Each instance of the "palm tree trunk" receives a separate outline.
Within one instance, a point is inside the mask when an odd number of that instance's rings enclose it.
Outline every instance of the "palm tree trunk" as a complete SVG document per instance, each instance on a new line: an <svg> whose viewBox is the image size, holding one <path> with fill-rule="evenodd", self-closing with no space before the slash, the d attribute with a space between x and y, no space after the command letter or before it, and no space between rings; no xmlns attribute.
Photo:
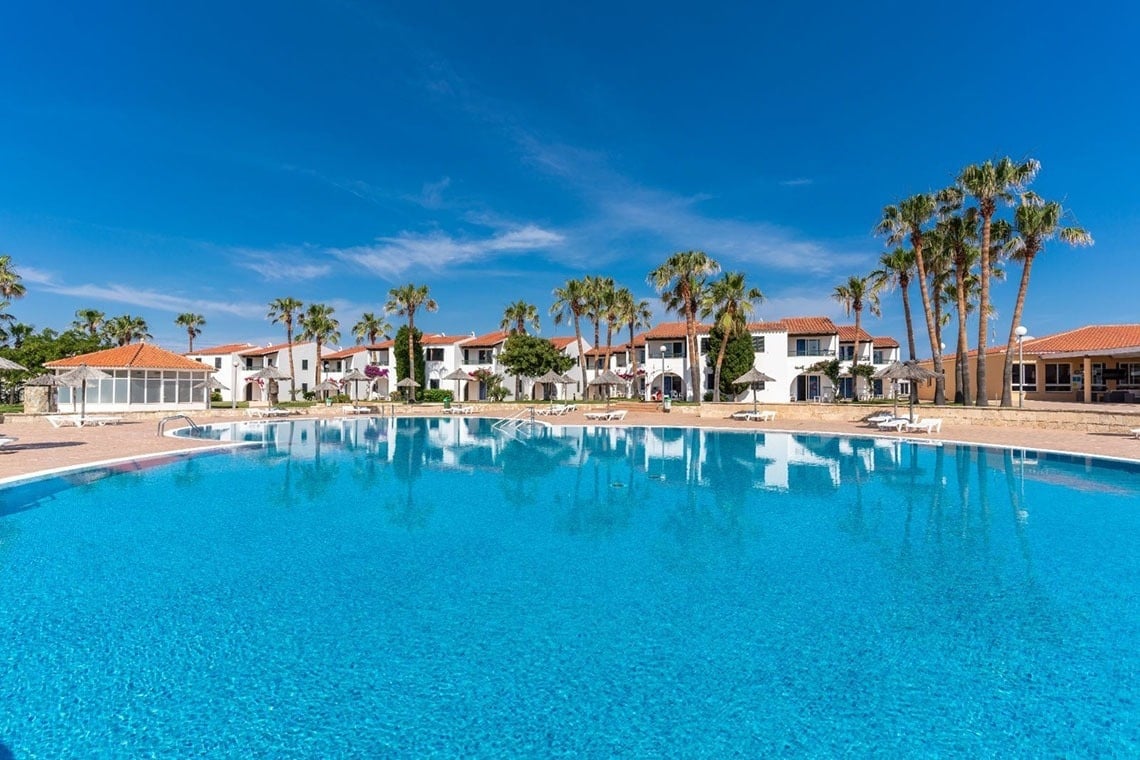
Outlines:
<svg viewBox="0 0 1140 760"><path fill-rule="evenodd" d="M713 395L714 402L720 402L721 373L723 360L726 353L726 349L728 341L728 336L724 335L721 340L715 365Z"/></svg>
<svg viewBox="0 0 1140 760"><path fill-rule="evenodd" d="M904 316L907 334L909 357L913 362L916 358L916 344L910 304L909 297L909 288L910 280L907 276L900 278L900 287L904 310ZM911 402L917 401L917 387L913 382L910 386L910 392Z"/></svg>
<svg viewBox="0 0 1140 760"><path fill-rule="evenodd" d="M636 350L634 346L634 327L632 323L628 324L630 338L629 342L630 350L631 370L632 376L631 385L632 389L636 390L637 384L637 371L638 367Z"/></svg>
<svg viewBox="0 0 1140 760"><path fill-rule="evenodd" d="M691 387L694 401L699 405L703 400L700 392L699 373L696 331L696 317L690 308L686 308L686 328L688 348L688 355Z"/></svg>
<svg viewBox="0 0 1140 760"><path fill-rule="evenodd" d="M579 392L582 398L585 398L586 368L586 362L580 326L580 316L575 312L573 315L576 340L578 351L578 358L581 376L579 382Z"/></svg>
<svg viewBox="0 0 1140 760"><path fill-rule="evenodd" d="M915 251L916 267L918 274L918 284L931 347L934 371L939 375L936 384L934 404L939 405L945 405L945 383L942 374L942 357L929 293L927 287L926 269L922 251L921 238L917 241L912 237L912 245Z"/></svg>
<svg viewBox="0 0 1140 760"><path fill-rule="evenodd" d="M414 343L414 309L408 308L408 334L407 338L408 348L408 355L409 367L408 365L409 378L415 380ZM415 391L415 387L409 384L408 388L410 402L416 401Z"/></svg>
<svg viewBox="0 0 1140 760"><path fill-rule="evenodd" d="M288 322L286 326L287 332L287 336L290 377L290 395L291 401L296 401L296 380L294 360L293 343L292 323Z"/></svg>
<svg viewBox="0 0 1140 760"><path fill-rule="evenodd" d="M1024 253L1024 260L1023 269L1010 326L1010 331L1003 368L1003 385L1001 407L1012 407L1012 366L1016 342L1018 338L1016 330L1020 323L1032 265L1036 253L1027 248ZM1020 392L1024 394L1024 365L1020 370ZM1091 382L1091 378L1086 378L1085 382Z"/></svg>
<svg viewBox="0 0 1140 760"><path fill-rule="evenodd" d="M861 309L854 309L855 321L855 331L852 363L851 367L852 385L852 390L855 401L858 399L858 390L859 378L855 371L858 364L859 359L861 319Z"/></svg>
<svg viewBox="0 0 1140 760"><path fill-rule="evenodd" d="M991 222L992 213L986 214L983 208L982 215L983 219L980 263L978 320L979 318L978 335L976 381L976 406L988 406L986 378L987 334L989 315L989 293Z"/></svg>
<svg viewBox="0 0 1140 760"><path fill-rule="evenodd" d="M594 341L593 346L594 350L598 350L600 347L600 320L596 318L593 318L594 332ZM594 363L594 378L596 379L599 373L596 361ZM599 387L599 394L600 392L600 385Z"/></svg>
<svg viewBox="0 0 1140 760"><path fill-rule="evenodd" d="M955 401L960 401L966 406L974 406L974 400L970 391L970 386L968 360L968 343L967 326L968 308L966 292L965 278L968 274L965 261L958 261L956 267L958 272L955 285L956 301L956 306L958 313L958 332L956 365L957 385L955 396Z"/></svg>

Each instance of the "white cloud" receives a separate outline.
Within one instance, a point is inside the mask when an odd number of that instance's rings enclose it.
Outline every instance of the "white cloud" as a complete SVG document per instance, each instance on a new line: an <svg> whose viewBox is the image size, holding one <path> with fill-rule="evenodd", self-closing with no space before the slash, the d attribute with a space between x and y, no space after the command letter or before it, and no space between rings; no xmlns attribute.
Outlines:
<svg viewBox="0 0 1140 760"><path fill-rule="evenodd" d="M238 264L259 274L267 281L304 281L326 276L333 268L328 264L320 264L304 261L305 249L290 248L272 252L243 249L237 249L232 252L244 258Z"/></svg>
<svg viewBox="0 0 1140 760"><path fill-rule="evenodd" d="M42 284L51 284L54 280L54 276L52 273L32 267L24 266L18 266L17 272L25 283Z"/></svg>
<svg viewBox="0 0 1140 760"><path fill-rule="evenodd" d="M87 284L69 285L55 280L53 276L44 274L46 278L38 281L43 291L57 294L76 297L91 301L107 301L126 304L143 308L151 308L176 313L191 311L229 314L244 318L263 318L265 307L261 304L246 304L227 301L210 301L158 292L147 289L138 289L123 285L105 285Z"/></svg>
<svg viewBox="0 0 1140 760"><path fill-rule="evenodd" d="M808 186L814 184L814 180L807 178L796 178L792 179L786 180L778 182L780 185L786 187L797 187Z"/></svg>
<svg viewBox="0 0 1140 760"><path fill-rule="evenodd" d="M498 232L485 238L460 238L441 232L422 234L404 232L397 236L379 238L371 245L327 250L329 254L363 267L382 277L393 278L412 268L423 268L433 271L486 259L501 253L545 252L561 246L566 239L561 234L530 224Z"/></svg>
<svg viewBox="0 0 1140 760"><path fill-rule="evenodd" d="M438 209L442 205L443 199L443 191L447 189L451 183L450 178L445 176L436 182L424 183L419 196L415 199L417 203L427 209Z"/></svg>

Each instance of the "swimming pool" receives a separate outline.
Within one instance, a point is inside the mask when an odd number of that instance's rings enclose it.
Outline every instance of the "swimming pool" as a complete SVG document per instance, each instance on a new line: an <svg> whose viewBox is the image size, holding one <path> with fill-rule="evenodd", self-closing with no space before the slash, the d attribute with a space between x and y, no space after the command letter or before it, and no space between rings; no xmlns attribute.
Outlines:
<svg viewBox="0 0 1140 760"><path fill-rule="evenodd" d="M0 490L0 626L0 744L16 757L191 756L275 757L867 755L1135 755L1140 748L1140 553L1140 475L1134 466L1098 460L920 442L665 428L551 428L515 438L492 430L488 419L428 419L250 422L212 431L216 438L254 444L210 455L168 458L154 467L90 470Z"/></svg>

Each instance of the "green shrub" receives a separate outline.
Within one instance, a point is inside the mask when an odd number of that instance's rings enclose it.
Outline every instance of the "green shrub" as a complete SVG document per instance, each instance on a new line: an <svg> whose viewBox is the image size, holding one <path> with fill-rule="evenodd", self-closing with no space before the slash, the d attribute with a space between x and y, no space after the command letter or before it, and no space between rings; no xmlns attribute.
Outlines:
<svg viewBox="0 0 1140 760"><path fill-rule="evenodd" d="M453 393L451 390L435 388L427 388L422 391L422 399L424 402L439 403L450 401L453 399Z"/></svg>

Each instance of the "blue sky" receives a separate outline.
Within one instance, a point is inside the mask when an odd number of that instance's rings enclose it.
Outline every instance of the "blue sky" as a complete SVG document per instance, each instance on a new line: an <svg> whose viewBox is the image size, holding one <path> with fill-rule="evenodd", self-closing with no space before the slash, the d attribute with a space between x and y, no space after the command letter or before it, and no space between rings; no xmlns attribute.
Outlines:
<svg viewBox="0 0 1140 760"><path fill-rule="evenodd" d="M871 234L883 206L913 193L946 186L965 164L1003 155L1042 161L1036 192L1064 203L1097 239L1093 249L1048 248L1036 264L1024 321L1037 336L1084 324L1136 321L1133 244L1140 222L1136 45L1137 9L1018 3L967 5L819 3L392 3L23 3L6 9L0 35L0 252L11 255L29 293L9 309L21 321L62 330L80 307L144 316L159 344L184 351L186 334L172 322L181 311L201 312L208 322L197 345L281 340L282 331L265 320L266 304L281 295L334 305L345 345L362 311L380 311L390 287L407 282L429 285L440 312L420 316L419 327L453 333L496 329L506 303L526 298L547 314L553 287L586 274L610 275L662 311L645 275L675 250L700 248L765 291L761 318L823 314L848 322L829 293L849 275L871 271L885 243ZM1003 343L1018 279L1015 272L995 289L994 341ZM899 298L892 294L867 329L905 339ZM544 315L542 335L569 334Z"/></svg>

